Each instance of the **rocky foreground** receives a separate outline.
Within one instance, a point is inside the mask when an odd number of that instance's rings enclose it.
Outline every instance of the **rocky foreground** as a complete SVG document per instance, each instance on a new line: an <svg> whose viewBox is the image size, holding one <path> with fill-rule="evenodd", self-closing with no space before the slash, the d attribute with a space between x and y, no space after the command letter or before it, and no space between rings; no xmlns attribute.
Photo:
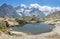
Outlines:
<svg viewBox="0 0 60 39"><path fill-rule="evenodd" d="M53 23L55 26L55 28L50 32L40 34L36 35L27 35L22 32L21 31L21 35L7 35L3 33L1 34L0 32L0 39L60 39L60 21L56 21L58 22L53 22ZM47 21L45 23L49 24ZM52 23L51 21L50 24Z"/></svg>

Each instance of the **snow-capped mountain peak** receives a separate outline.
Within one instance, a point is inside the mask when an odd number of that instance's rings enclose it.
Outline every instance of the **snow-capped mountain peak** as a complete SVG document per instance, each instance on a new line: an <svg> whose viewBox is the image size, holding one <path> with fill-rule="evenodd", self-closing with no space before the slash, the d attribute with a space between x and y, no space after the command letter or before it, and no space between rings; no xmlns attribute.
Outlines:
<svg viewBox="0 0 60 39"><path fill-rule="evenodd" d="M16 7L19 8L15 10L22 16L28 16L35 15L39 16L39 14L41 18L41 16L45 16L56 11L60 11L60 7L54 7L46 6L42 6L36 3L34 4L30 4L30 6L27 6L23 4L21 4L20 8Z"/></svg>

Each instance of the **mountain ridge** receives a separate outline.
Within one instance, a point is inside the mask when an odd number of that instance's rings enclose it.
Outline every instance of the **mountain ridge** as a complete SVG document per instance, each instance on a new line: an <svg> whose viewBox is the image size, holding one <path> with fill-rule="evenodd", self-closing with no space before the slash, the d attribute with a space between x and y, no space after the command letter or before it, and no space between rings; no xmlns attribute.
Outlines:
<svg viewBox="0 0 60 39"><path fill-rule="evenodd" d="M5 3L4 4L0 6L0 16L4 16L13 17L18 17L29 16L33 16L34 15L40 17L45 17L45 16L57 11L60 11L60 8L58 6L57 8L55 7L51 8L53 7L43 6L42 6L38 4L29 4L31 5L27 7L26 5L22 4L16 7L14 7Z"/></svg>
<svg viewBox="0 0 60 39"><path fill-rule="evenodd" d="M0 16L4 16L13 17L19 17L19 16L15 10L11 5L7 5L5 2L4 4L0 6Z"/></svg>

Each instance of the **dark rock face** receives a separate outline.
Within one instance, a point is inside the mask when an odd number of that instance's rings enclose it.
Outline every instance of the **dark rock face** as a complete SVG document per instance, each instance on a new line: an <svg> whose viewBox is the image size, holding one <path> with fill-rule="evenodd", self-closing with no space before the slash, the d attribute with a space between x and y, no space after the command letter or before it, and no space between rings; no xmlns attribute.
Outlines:
<svg viewBox="0 0 60 39"><path fill-rule="evenodd" d="M20 24L25 24L28 23L23 20L18 20L17 22Z"/></svg>
<svg viewBox="0 0 60 39"><path fill-rule="evenodd" d="M9 25L7 21L5 21L6 27L9 27Z"/></svg>
<svg viewBox="0 0 60 39"><path fill-rule="evenodd" d="M5 2L1 7L0 5L0 16L4 16L13 17L19 17L19 16L15 10L11 5L7 5Z"/></svg>
<svg viewBox="0 0 60 39"><path fill-rule="evenodd" d="M9 27L9 25L7 21L3 21L2 25L3 24L2 26L7 27Z"/></svg>

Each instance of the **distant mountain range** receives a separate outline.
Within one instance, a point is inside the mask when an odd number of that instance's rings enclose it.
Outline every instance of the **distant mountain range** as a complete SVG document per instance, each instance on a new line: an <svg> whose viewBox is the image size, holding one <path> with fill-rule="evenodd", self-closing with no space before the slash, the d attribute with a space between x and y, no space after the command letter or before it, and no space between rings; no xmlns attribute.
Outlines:
<svg viewBox="0 0 60 39"><path fill-rule="evenodd" d="M41 6L37 4L31 4L28 8L27 6L23 4L14 8L13 6L9 5L8 6L5 2L4 4L0 6L0 16L4 16L13 17L18 17L29 16L33 16L34 15L40 17L45 17L47 15L56 11L59 11L60 9L59 10L57 6L57 8L53 8L46 6Z"/></svg>
<svg viewBox="0 0 60 39"><path fill-rule="evenodd" d="M18 6L15 8L17 12L20 16L30 16L35 15L39 17L45 17L47 15L57 11L60 11L60 8L58 7L53 7L45 6L41 6L38 4L31 4L28 8L26 5L22 4L23 5Z"/></svg>
<svg viewBox="0 0 60 39"><path fill-rule="evenodd" d="M20 6L18 7L16 7L16 9L17 13L21 15L22 16L33 16L34 15L40 17L45 17L45 14L37 8L31 7L32 8L26 7L26 9L23 5L22 7Z"/></svg>

